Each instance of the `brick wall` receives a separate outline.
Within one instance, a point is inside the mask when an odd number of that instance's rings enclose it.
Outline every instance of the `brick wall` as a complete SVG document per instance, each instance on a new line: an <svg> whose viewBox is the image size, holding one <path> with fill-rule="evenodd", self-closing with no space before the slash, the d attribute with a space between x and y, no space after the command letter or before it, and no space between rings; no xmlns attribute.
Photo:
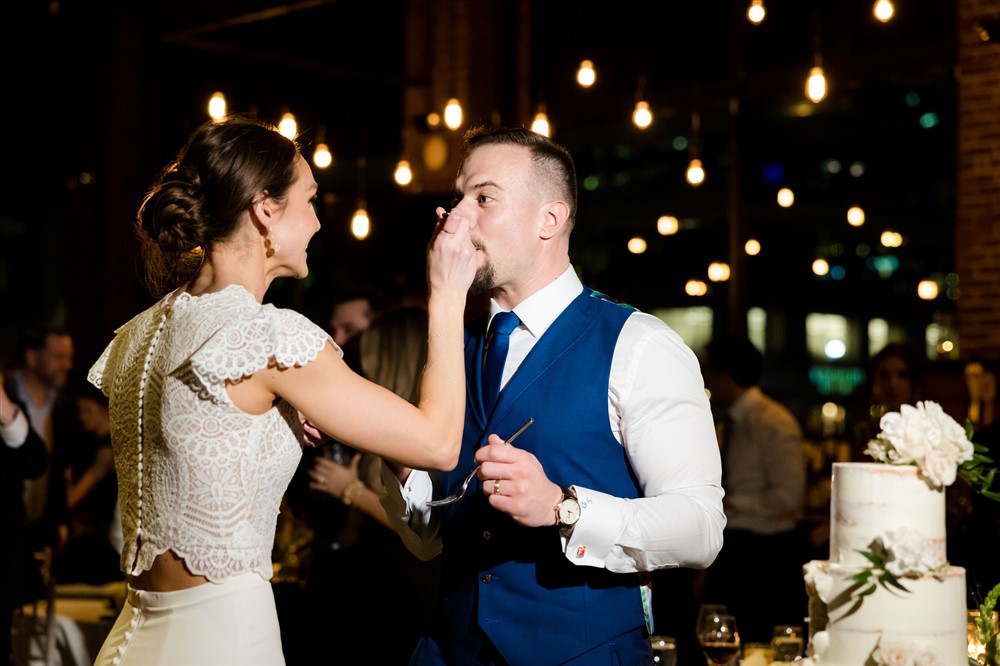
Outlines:
<svg viewBox="0 0 1000 666"><path fill-rule="evenodd" d="M956 72L958 88L958 113L956 243L956 266L960 281L960 297L957 302L958 326L963 360L994 361L1000 359L1000 4L993 0L958 0L958 62ZM989 40L984 39L983 26L988 30Z"/></svg>

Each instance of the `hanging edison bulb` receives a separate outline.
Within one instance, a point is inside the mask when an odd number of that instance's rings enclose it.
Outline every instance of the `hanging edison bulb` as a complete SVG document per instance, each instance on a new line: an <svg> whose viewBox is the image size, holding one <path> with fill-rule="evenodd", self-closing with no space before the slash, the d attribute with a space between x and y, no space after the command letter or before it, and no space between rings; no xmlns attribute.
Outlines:
<svg viewBox="0 0 1000 666"><path fill-rule="evenodd" d="M679 230L679 220L674 216L669 216L665 215L658 218L657 223L657 230L659 234L664 236L676 234Z"/></svg>
<svg viewBox="0 0 1000 666"><path fill-rule="evenodd" d="M793 205L794 201L794 192L789 188L785 187L780 189L777 194L777 201L778 205L784 208L787 208Z"/></svg>
<svg viewBox="0 0 1000 666"><path fill-rule="evenodd" d="M596 71L595 73L593 62L589 60L583 60L581 63L577 73L577 81L579 85L585 88L588 88L594 84L596 80Z"/></svg>
<svg viewBox="0 0 1000 666"><path fill-rule="evenodd" d="M873 14L877 20L883 23L887 23L894 15L895 8L891 0L878 0L873 7Z"/></svg>
<svg viewBox="0 0 1000 666"><path fill-rule="evenodd" d="M862 226L865 222L865 211L859 206L853 206L847 210L847 220L850 225L856 227Z"/></svg>
<svg viewBox="0 0 1000 666"><path fill-rule="evenodd" d="M363 204L355 211L351 221L351 231L355 238L359 240L364 240L370 235L370 220Z"/></svg>
<svg viewBox="0 0 1000 666"><path fill-rule="evenodd" d="M226 115L226 110L227 106L225 97L222 92L216 92L209 101L208 108L209 116L214 120L218 120L222 118Z"/></svg>
<svg viewBox="0 0 1000 666"><path fill-rule="evenodd" d="M709 264L707 271L707 275L710 281L715 282L721 282L728 281L731 275L731 270L729 264L722 262L713 262Z"/></svg>
<svg viewBox="0 0 1000 666"><path fill-rule="evenodd" d="M539 134L549 137L551 136L551 127L547 116L544 111L540 110L535 116L531 125L531 130Z"/></svg>
<svg viewBox="0 0 1000 666"><path fill-rule="evenodd" d="M762 0L753 0L747 10L747 17L750 22L755 25L759 25L764 19L766 15L766 11Z"/></svg>
<svg viewBox="0 0 1000 666"><path fill-rule="evenodd" d="M645 129L649 127L653 119L648 103L644 101L638 101L632 115L632 122L640 129Z"/></svg>
<svg viewBox="0 0 1000 666"><path fill-rule="evenodd" d="M456 130L461 126L463 118L463 111L461 106L459 100L451 97L448 101L444 110L444 122L447 127L452 130Z"/></svg>
<svg viewBox="0 0 1000 666"><path fill-rule="evenodd" d="M817 65L810 70L806 85L806 96L814 103L818 103L824 99L827 93L827 82L822 67Z"/></svg>
<svg viewBox="0 0 1000 666"><path fill-rule="evenodd" d="M332 154L326 143L319 143L316 147L313 156L313 162L315 166L321 169L327 168L332 164L333 158Z"/></svg>
<svg viewBox="0 0 1000 666"><path fill-rule="evenodd" d="M289 139L294 139L297 134L297 123L293 114L289 113L285 113L280 120L278 127L279 133Z"/></svg>
<svg viewBox="0 0 1000 666"><path fill-rule="evenodd" d="M702 184L705 178L705 172L700 159L694 158L696 159L691 159L688 167L686 171L686 179L689 184L696 187Z"/></svg>
<svg viewBox="0 0 1000 666"><path fill-rule="evenodd" d="M405 160L400 160L397 164L394 174L394 179L397 184L405 187L411 183L413 175L409 162Z"/></svg>

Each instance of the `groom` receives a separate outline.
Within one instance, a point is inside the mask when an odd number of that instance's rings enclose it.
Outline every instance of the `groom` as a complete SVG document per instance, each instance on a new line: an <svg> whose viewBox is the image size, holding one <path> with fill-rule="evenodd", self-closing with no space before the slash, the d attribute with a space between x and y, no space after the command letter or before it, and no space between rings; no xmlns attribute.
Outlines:
<svg viewBox="0 0 1000 666"><path fill-rule="evenodd" d="M721 548L724 525L719 449L697 359L676 333L659 320L583 287L569 260L569 240L576 213L576 173L569 152L543 136L521 128L474 130L466 135L466 154L455 183L455 199L450 214L467 217L482 261L472 290L490 294L489 315L469 325L466 337L467 383L466 425L459 466L433 483L425 472L395 468L384 503L408 547L424 559L443 552L442 597L429 635L417 646L411 664L637 664L651 664L648 572L663 567L707 568ZM429 510L426 501L452 493L475 464L483 465L463 501ZM502 442L530 417L535 421L511 446Z"/></svg>

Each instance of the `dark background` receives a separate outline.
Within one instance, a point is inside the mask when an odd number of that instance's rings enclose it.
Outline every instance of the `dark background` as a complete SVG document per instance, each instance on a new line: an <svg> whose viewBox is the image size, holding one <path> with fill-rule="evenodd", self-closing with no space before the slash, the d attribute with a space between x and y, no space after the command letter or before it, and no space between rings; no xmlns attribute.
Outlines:
<svg viewBox="0 0 1000 666"><path fill-rule="evenodd" d="M300 309L323 324L334 292L354 282L372 282L395 295L423 288L423 253L436 205L447 204L447 190L403 190L390 178L409 127L422 121L403 112L405 90L428 83L407 75L406 61L421 49L443 48L429 31L425 44L407 31L408 22L431 13L439 23L455 12L454 40L467 40L470 102L489 85L497 106L466 118L469 123L521 124L512 90L527 90L534 104L545 103L556 140L568 146L576 158L581 183L580 212L570 251L587 284L646 309L708 304L725 327L733 289L745 289L745 303L774 313L815 311L891 319L921 337L925 325L954 306L945 294L929 304L916 298L916 281L933 276L943 284L952 270L956 133L955 4L899 2L895 19L886 25L874 20L869 0L768 0L764 24L749 25L744 2L659 3L651 2L320 0L301 2L32 2L13 3L4 24L6 151L0 189L0 293L4 315L2 347L7 351L19 325L41 321L66 323L77 339L79 365L89 365L117 327L150 301L137 278L131 220L149 183L196 126L207 120L206 103L216 89L226 93L231 111L249 111L276 122L286 110L295 113L307 155L322 129L336 159L332 168L315 172L321 189L323 229L310 245L310 278L274 283L268 299ZM696 300L683 292L689 277L704 279L708 262L731 260L728 238L735 218L764 246L759 256L747 258L738 283L710 284L709 295ZM694 189L683 180L689 152L674 146L678 136L691 140L694 113L700 117L698 144L708 175L704 185ZM818 52L829 80L829 97L816 106L804 97L804 80ZM370 238L360 242L349 234L349 219L363 192L374 225ZM653 126L641 132L629 120L640 86L655 115ZM599 81L589 90L575 84L575 72L582 58L594 60ZM819 255L845 270L843 280L814 277L809 267ZM681 233L664 238L655 232L656 219L665 213L681 219ZM877 236L888 227L904 234L907 243L897 251L881 248ZM846 225L846 209L855 203L865 207L868 222L860 229ZM531 46L526 79L514 65L517 38ZM796 203L790 210L778 207L774 196L782 185L795 189ZM639 233L650 243L644 255L629 254L626 241ZM899 267L888 277L875 271L876 256L892 257ZM930 111L938 124L924 128L919 120ZM862 177L849 175L853 163L864 165ZM829 159L841 162L837 174L826 168Z"/></svg>

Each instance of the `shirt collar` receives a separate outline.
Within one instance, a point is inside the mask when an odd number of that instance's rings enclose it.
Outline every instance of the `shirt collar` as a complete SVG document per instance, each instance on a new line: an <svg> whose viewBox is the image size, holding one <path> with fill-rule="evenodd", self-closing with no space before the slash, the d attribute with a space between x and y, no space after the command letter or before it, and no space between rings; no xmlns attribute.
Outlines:
<svg viewBox="0 0 1000 666"><path fill-rule="evenodd" d="M563 274L518 304L513 310L521 321L521 325L536 339L540 338L558 316L582 292L582 284L572 265L569 265ZM491 297L490 304L490 321L502 309Z"/></svg>

